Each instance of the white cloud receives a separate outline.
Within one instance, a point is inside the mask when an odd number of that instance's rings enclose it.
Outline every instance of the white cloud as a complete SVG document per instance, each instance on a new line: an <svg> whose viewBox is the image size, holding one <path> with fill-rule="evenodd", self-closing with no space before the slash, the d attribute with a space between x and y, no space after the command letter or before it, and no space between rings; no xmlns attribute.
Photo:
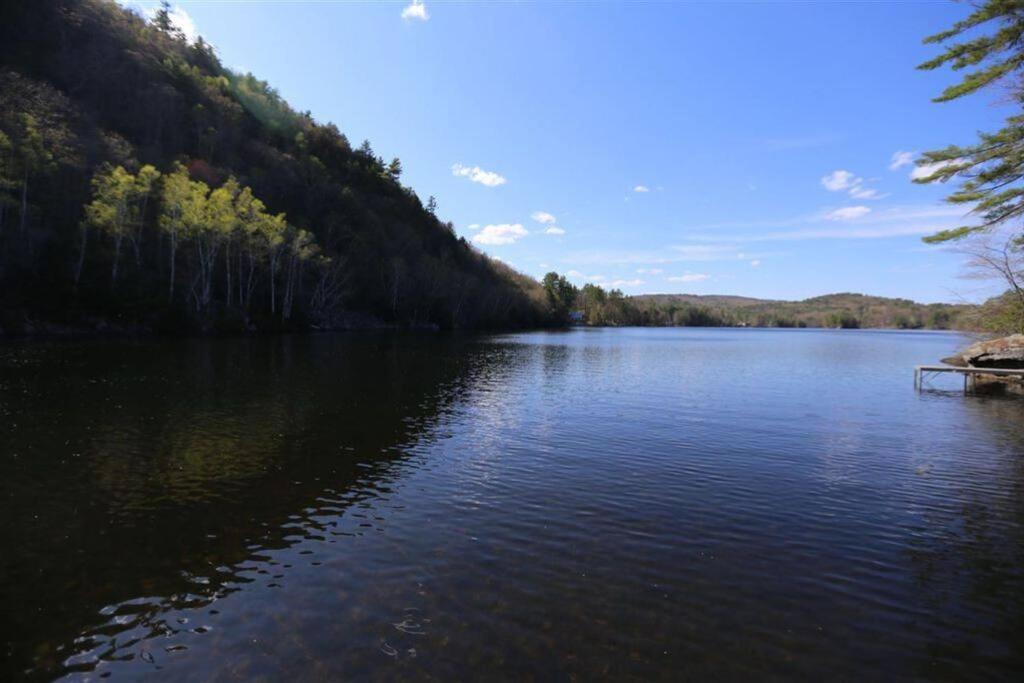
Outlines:
<svg viewBox="0 0 1024 683"><path fill-rule="evenodd" d="M688 283L704 281L710 278L710 275L706 273L684 273L683 275L677 276L671 276L666 279L670 282L681 283Z"/></svg>
<svg viewBox="0 0 1024 683"><path fill-rule="evenodd" d="M912 164L914 161L914 152L906 151L897 151L892 155L889 167L890 170L894 171L904 166Z"/></svg>
<svg viewBox="0 0 1024 683"><path fill-rule="evenodd" d="M520 224L515 224L499 224L487 225L482 228L479 233L473 236L472 241L478 244L495 246L512 244L530 233Z"/></svg>
<svg viewBox="0 0 1024 683"><path fill-rule="evenodd" d="M542 211L537 211L531 214L531 219L538 223L545 224L552 224L558 221L556 217L549 213Z"/></svg>
<svg viewBox="0 0 1024 683"><path fill-rule="evenodd" d="M563 235L567 232L565 230L559 227L555 226L551 226L544 230L545 234L554 235Z"/></svg>
<svg viewBox="0 0 1024 683"><path fill-rule="evenodd" d="M639 193L645 193L650 192L650 190L647 186L643 185L636 185L633 189L634 192Z"/></svg>
<svg viewBox="0 0 1024 683"><path fill-rule="evenodd" d="M194 21L182 6L174 6L171 11L170 16L173 24L183 33L185 37L190 43L195 41L200 36Z"/></svg>
<svg viewBox="0 0 1024 683"><path fill-rule="evenodd" d="M607 283L607 286L616 288L623 287L636 287L644 284L644 281L640 279L632 279L628 280L624 279L617 279Z"/></svg>
<svg viewBox="0 0 1024 683"><path fill-rule="evenodd" d="M190 43L195 41L200 35L194 21L184 8L179 5L174 5L169 12L169 16L174 26L179 29ZM159 9L159 3L144 3L137 0L117 0L121 5L138 11L145 18L151 21Z"/></svg>
<svg viewBox="0 0 1024 683"><path fill-rule="evenodd" d="M838 191L849 190L863 182L851 172L844 170L837 170L821 178L821 183L828 191Z"/></svg>
<svg viewBox="0 0 1024 683"><path fill-rule="evenodd" d="M429 20L430 16L425 4L420 0L413 0L412 3L404 8L401 13L401 18L405 20L416 19L416 20L425 21Z"/></svg>
<svg viewBox="0 0 1024 683"><path fill-rule="evenodd" d="M755 259L750 261L750 266L755 268L760 266L761 264L761 260L759 259Z"/></svg>
<svg viewBox="0 0 1024 683"><path fill-rule="evenodd" d="M467 225L467 229L472 230L477 230L481 227L478 223L475 223Z"/></svg>
<svg viewBox="0 0 1024 683"><path fill-rule="evenodd" d="M662 274L664 272L663 269L657 268L640 268L635 271L639 274L656 275Z"/></svg>
<svg viewBox="0 0 1024 683"><path fill-rule="evenodd" d="M476 183L482 184L488 187L495 187L506 183L507 179L497 173L484 170L477 166L469 167L456 163L451 167L453 175L459 177L465 177Z"/></svg>
<svg viewBox="0 0 1024 683"><path fill-rule="evenodd" d="M851 220L862 217L871 212L871 209L865 206L853 206L840 208L825 214L824 219L834 221L842 221Z"/></svg>
<svg viewBox="0 0 1024 683"><path fill-rule="evenodd" d="M961 163L962 159L953 160L915 166L910 173L911 180L918 180L926 178L944 168Z"/></svg>
<svg viewBox="0 0 1024 683"><path fill-rule="evenodd" d="M821 184L826 189L833 192L846 191L852 198L863 200L880 199L886 196L881 194L875 189L866 186L868 181L846 170L837 170L821 178Z"/></svg>

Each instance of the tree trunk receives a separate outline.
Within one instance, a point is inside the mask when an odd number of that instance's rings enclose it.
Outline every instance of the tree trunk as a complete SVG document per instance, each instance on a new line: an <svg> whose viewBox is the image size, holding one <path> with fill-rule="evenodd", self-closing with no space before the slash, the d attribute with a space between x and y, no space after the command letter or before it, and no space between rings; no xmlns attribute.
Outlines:
<svg viewBox="0 0 1024 683"><path fill-rule="evenodd" d="M177 245L176 236L173 232L170 235L170 267L169 288L168 303L172 302L173 298L175 281L176 249Z"/></svg>
<svg viewBox="0 0 1024 683"><path fill-rule="evenodd" d="M145 221L146 213L148 202L148 195L143 198L140 209L138 225L132 233L131 238L137 267L141 269L141 244Z"/></svg>
<svg viewBox="0 0 1024 683"><path fill-rule="evenodd" d="M230 258L230 243L225 245L225 261L226 291L225 295L226 307L230 308L232 301L231 261Z"/></svg>
<svg viewBox="0 0 1024 683"><path fill-rule="evenodd" d="M22 186L21 201L20 228L23 234L27 228L28 206L27 200L28 186L28 171L25 170Z"/></svg>
<svg viewBox="0 0 1024 683"><path fill-rule="evenodd" d="M123 234L119 232L115 238L115 252L112 266L111 281L112 286L116 283L119 265L119 260L123 239Z"/></svg>
<svg viewBox="0 0 1024 683"><path fill-rule="evenodd" d="M84 225L81 227L82 237L79 258L75 269L74 288L76 291L83 271L86 252L88 229Z"/></svg>
<svg viewBox="0 0 1024 683"><path fill-rule="evenodd" d="M275 286L276 277L277 255L272 253L270 260L270 277L271 311L272 315L276 313L276 284Z"/></svg>

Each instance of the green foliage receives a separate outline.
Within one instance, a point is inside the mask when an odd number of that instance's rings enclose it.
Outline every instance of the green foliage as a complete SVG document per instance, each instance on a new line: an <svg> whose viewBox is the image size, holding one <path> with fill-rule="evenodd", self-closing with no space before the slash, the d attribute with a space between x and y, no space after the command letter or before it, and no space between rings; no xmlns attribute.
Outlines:
<svg viewBox="0 0 1024 683"><path fill-rule="evenodd" d="M980 132L977 144L962 146L952 145L943 149L924 153L918 163L931 169L931 174L916 181L922 183L960 181L960 188L949 195L948 202L968 206L983 219L979 225L968 225L940 232L925 238L926 242L937 243L959 240L970 235L988 230L1024 215L1024 114L1009 116L1005 126L995 133ZM934 101L947 102L975 92L988 85L1007 81L1012 99L1017 105L1024 104L1024 88L1019 77L1024 63L1024 0L985 0L967 17L948 30L926 38L925 42L946 46L942 53L918 67L929 71L948 65L953 71L969 70L960 81L944 90ZM987 32L975 36L977 31L988 28Z"/></svg>
<svg viewBox="0 0 1024 683"><path fill-rule="evenodd" d="M555 272L549 272L543 277L542 286L550 308L560 320L565 320L576 299L578 292L575 286L570 283L565 276L562 276Z"/></svg>
<svg viewBox="0 0 1024 683"><path fill-rule="evenodd" d="M854 315L846 313L833 313L826 316L825 324L827 327L839 329L859 329L861 326L859 319ZM900 323L898 319L897 325Z"/></svg>
<svg viewBox="0 0 1024 683"><path fill-rule="evenodd" d="M224 320L262 328L345 325L350 319L409 326L474 327L545 324L554 320L540 284L486 257L460 238L438 216L435 200L425 206L411 190L400 185L401 161L381 161L367 142L357 152L335 126L318 124L306 113L296 112L264 81L223 68L211 46L200 39L190 46L174 28L167 6L150 22L108 0L62 0L50 3L0 3L0 170L0 306L27 316L50 315L114 318L156 327L224 328ZM152 191L132 195L128 175ZM124 259L130 244L135 259Z"/></svg>
<svg viewBox="0 0 1024 683"><path fill-rule="evenodd" d="M685 326L718 327L723 326L796 328L815 327L856 328L860 327L910 329L948 329L956 326L973 324L967 314L973 311L973 307L942 304L924 305L901 299L891 299L853 294L835 294L795 302L773 301L727 296L669 295L643 295L626 297L619 289L607 292L598 285L588 283L577 289L555 272L544 277L544 288L549 304L563 314L569 310L579 311L583 324L601 326ZM570 304L562 303L569 294L566 284L575 296Z"/></svg>
<svg viewBox="0 0 1024 683"><path fill-rule="evenodd" d="M1009 291L1004 294L990 299L981 306L976 317L979 329L995 334L1024 334L1024 302L1015 292Z"/></svg>
<svg viewBox="0 0 1024 683"><path fill-rule="evenodd" d="M402 172L402 166L399 158L394 157L388 166L387 170L387 174L390 179L396 182L399 180Z"/></svg>

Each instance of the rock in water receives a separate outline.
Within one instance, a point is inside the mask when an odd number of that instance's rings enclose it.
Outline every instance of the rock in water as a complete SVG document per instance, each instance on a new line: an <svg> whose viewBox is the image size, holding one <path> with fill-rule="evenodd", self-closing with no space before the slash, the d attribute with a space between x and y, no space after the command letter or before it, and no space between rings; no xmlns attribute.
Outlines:
<svg viewBox="0 0 1024 683"><path fill-rule="evenodd" d="M1016 334L1007 337L975 343L954 357L945 361L954 365L958 365L957 360L971 367L1024 368L1024 335Z"/></svg>

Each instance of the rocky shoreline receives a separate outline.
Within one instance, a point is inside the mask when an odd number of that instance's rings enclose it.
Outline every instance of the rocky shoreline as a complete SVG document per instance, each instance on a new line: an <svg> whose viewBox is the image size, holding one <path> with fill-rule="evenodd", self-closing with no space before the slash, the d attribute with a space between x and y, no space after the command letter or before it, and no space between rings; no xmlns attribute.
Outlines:
<svg viewBox="0 0 1024 683"><path fill-rule="evenodd" d="M1024 335L1016 334L1001 338L977 342L952 357L943 359L943 363L957 367L1019 369L1024 369ZM1003 377L981 374L975 378L974 390L979 393L1024 395L1024 379L1013 377Z"/></svg>

